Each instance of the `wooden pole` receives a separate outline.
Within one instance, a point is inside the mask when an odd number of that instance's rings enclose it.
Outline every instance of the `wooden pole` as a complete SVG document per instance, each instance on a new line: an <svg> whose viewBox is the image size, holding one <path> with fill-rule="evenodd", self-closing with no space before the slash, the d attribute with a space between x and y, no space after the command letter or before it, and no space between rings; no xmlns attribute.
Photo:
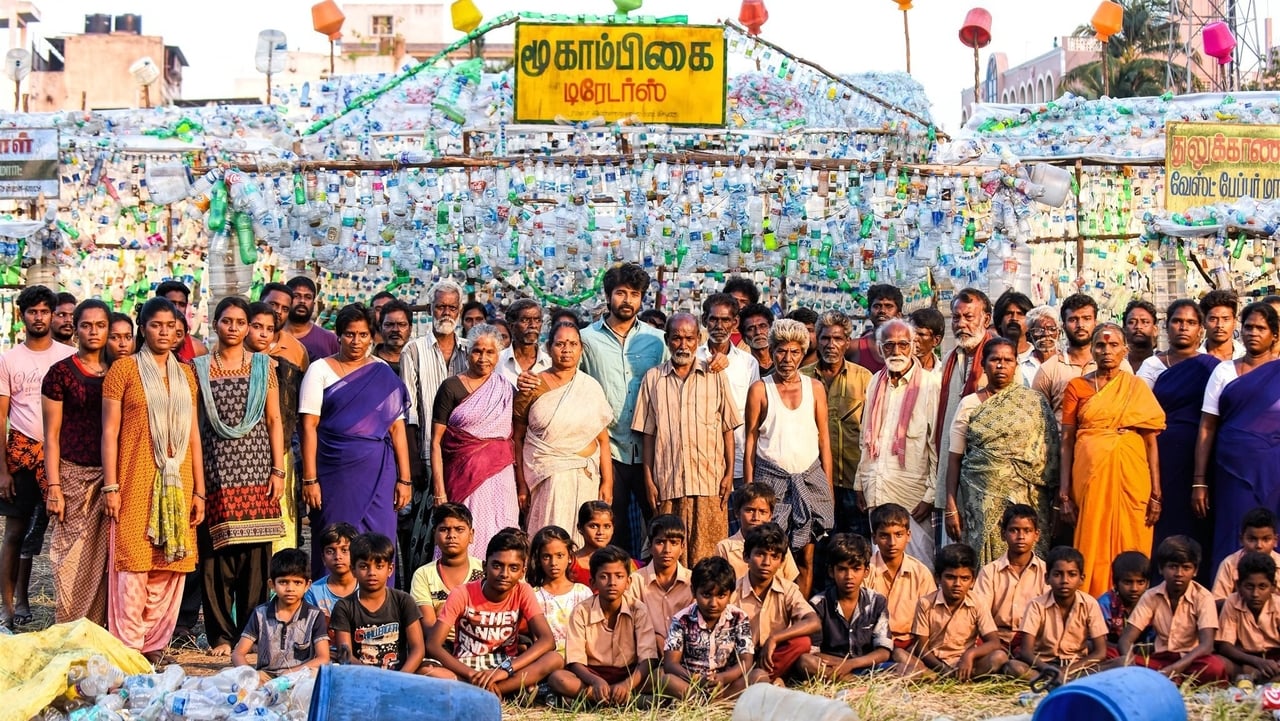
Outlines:
<svg viewBox="0 0 1280 721"><path fill-rule="evenodd" d="M908 11L904 9L902 12L905 44L906 60L906 70L907 74L911 74L911 53L909 29L908 15Z"/></svg>
<svg viewBox="0 0 1280 721"><path fill-rule="evenodd" d="M1102 60L1103 90L1104 96L1109 96L1110 91L1109 82L1109 73L1108 50L1106 42L1103 43Z"/></svg>
<svg viewBox="0 0 1280 721"><path fill-rule="evenodd" d="M982 102L980 91L979 49L975 43L973 48L974 66L974 106Z"/></svg>
<svg viewBox="0 0 1280 721"><path fill-rule="evenodd" d="M330 64L329 69L331 78L335 72L335 45L334 40L330 37Z"/></svg>

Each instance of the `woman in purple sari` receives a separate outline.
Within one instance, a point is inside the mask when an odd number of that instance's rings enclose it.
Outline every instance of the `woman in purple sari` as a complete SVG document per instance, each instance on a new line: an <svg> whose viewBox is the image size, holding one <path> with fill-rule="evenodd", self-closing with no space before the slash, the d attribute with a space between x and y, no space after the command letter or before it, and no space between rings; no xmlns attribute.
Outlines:
<svg viewBox="0 0 1280 721"><path fill-rule="evenodd" d="M1152 390L1166 415L1166 429L1157 437L1164 502L1164 508L1154 528L1153 548L1158 547L1163 540L1174 535L1186 535L1196 539L1209 557L1213 539L1211 519L1197 519L1192 510L1191 502L1196 441L1199 429L1204 392L1210 376L1220 361L1216 357L1198 351L1203 335L1203 312L1194 300L1180 299L1170 304L1166 313L1166 329L1170 349L1153 355L1142 367L1143 372L1158 371ZM1208 588L1212 583L1214 568L1208 563L1202 563L1196 579Z"/></svg>
<svg viewBox="0 0 1280 721"><path fill-rule="evenodd" d="M499 373L494 373L502 346L499 334L492 325L478 325L469 332L468 370L445 380L437 394L434 408L431 462L436 503L453 502L466 506L472 512L474 533L469 553L474 557L483 559L490 538L503 528L519 525L519 516L514 469L512 412L514 387Z"/></svg>
<svg viewBox="0 0 1280 721"><path fill-rule="evenodd" d="M361 305L349 305L340 310L334 323L340 346L337 354L312 363L303 380L299 400L303 498L310 509L311 527L315 534L334 522L349 522L362 533L375 532L394 538L397 526L397 512L407 504L411 495L410 469L404 423L408 392L397 375L387 364L369 355L374 325L369 311ZM319 552L312 554L313 579L325 575Z"/></svg>
<svg viewBox="0 0 1280 721"><path fill-rule="evenodd" d="M1192 488L1193 505L1198 516L1205 517L1212 507L1215 522L1213 554L1213 568L1239 547L1241 518L1251 509L1260 506L1280 515L1280 367L1273 346L1280 333L1280 318L1275 309L1264 303L1250 303L1241 313L1241 339L1247 354L1238 360L1222 362L1215 368L1206 387L1195 457L1195 476ZM1213 504L1209 502L1211 478ZM1213 473L1208 473L1212 461Z"/></svg>

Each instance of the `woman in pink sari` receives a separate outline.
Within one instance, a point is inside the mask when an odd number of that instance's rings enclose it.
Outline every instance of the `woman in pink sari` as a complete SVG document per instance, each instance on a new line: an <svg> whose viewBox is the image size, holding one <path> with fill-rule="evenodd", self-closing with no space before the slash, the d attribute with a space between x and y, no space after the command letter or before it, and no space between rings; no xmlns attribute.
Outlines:
<svg viewBox="0 0 1280 721"><path fill-rule="evenodd" d="M512 412L514 387L499 373L494 373L502 346L499 334L492 325L478 325L469 333L468 370L444 380L437 394L434 407L431 463L436 503L455 502L467 506L474 518L474 536L469 550L472 557L483 558L490 538L504 527L517 526L519 520L512 440Z"/></svg>

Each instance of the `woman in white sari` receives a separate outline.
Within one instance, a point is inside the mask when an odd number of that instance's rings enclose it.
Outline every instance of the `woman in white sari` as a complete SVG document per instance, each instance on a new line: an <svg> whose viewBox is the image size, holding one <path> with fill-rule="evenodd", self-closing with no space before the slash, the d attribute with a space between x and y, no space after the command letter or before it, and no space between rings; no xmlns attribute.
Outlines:
<svg viewBox="0 0 1280 721"><path fill-rule="evenodd" d="M575 543L581 546L582 540L576 528L577 513L583 502L600 500L611 504L613 484L608 429L614 415L602 388L594 378L578 370L582 347L578 328L569 322L553 327L546 344L553 366L537 375L538 388L517 395L514 406L514 438L517 450L515 467L518 497L522 509L527 511L527 527L532 533L551 524L570 530Z"/></svg>

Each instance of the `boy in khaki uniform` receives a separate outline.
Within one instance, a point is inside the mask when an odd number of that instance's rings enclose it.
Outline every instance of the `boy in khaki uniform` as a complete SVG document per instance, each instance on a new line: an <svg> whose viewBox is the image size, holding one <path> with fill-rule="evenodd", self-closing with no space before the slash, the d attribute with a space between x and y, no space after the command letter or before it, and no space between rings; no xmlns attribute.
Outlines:
<svg viewBox="0 0 1280 721"><path fill-rule="evenodd" d="M810 637L821 630L820 620L796 584L778 575L788 542L787 536L777 524L770 522L756 527L747 535L744 548L749 565L747 573L738 580L730 602L743 610L750 619L756 651L755 658L757 666L769 674L771 680L781 679L789 675L797 660L811 649Z"/></svg>
<svg viewBox="0 0 1280 721"><path fill-rule="evenodd" d="M1224 659L1213 654L1215 636L1218 628L1217 608L1212 593L1194 580L1201 557L1199 542L1179 534L1163 540L1155 554L1155 560L1164 579L1162 583L1146 591L1126 620L1126 627L1117 647L1123 664L1142 665L1174 678L1195 677L1199 683L1212 683L1229 680L1229 676ZM1133 644L1146 626L1154 627L1156 635L1153 654L1145 657L1133 655Z"/></svg>
<svg viewBox="0 0 1280 721"><path fill-rule="evenodd" d="M1080 673L1093 670L1105 659L1107 650L1107 626L1097 601L1079 589L1084 579L1084 558L1077 549L1061 545L1050 552L1048 559L1050 591L1032 600L1025 610L1019 633L1020 643L1017 651L1021 661L1034 671L1055 676L1065 681Z"/></svg>
<svg viewBox="0 0 1280 721"><path fill-rule="evenodd" d="M913 625L914 642L910 662L900 665L901 673L908 674L923 672L929 675L954 676L957 680L964 681L997 673L1008 660L989 610L974 599L970 593L977 567L977 558L972 548L964 544L950 544L937 553L935 563L939 586L938 590L919 599Z"/></svg>
<svg viewBox="0 0 1280 721"><path fill-rule="evenodd" d="M866 582L868 587L886 598L889 617L889 624L894 644L891 660L902 665L910 661L910 654L907 650L913 640L913 628L918 602L922 596L933 592L938 588L932 573L922 562L905 552L911 536L910 517L906 509L898 504L889 503L878 506L870 516L876 550L872 556Z"/></svg>
<svg viewBox="0 0 1280 721"><path fill-rule="evenodd" d="M1218 654L1238 666L1233 671L1260 683L1273 681L1280 677L1280 599L1275 592L1276 563L1270 556L1261 552L1249 552L1239 559L1236 591L1228 596L1222 609L1215 647Z"/></svg>
<svg viewBox="0 0 1280 721"><path fill-rule="evenodd" d="M1023 616L1031 601L1049 591L1046 581L1047 569L1044 561L1033 554L1041 535L1036 510L1025 504L1013 504L1005 510L1001 520L1001 532L1008 551L999 558L985 565L978 574L973 591L974 598L989 608L1006 652L1016 654L1020 645L1016 637L1023 620ZM1021 677L1029 675L1029 668L1015 656L1004 671L1009 675Z"/></svg>
<svg viewBox="0 0 1280 721"><path fill-rule="evenodd" d="M580 604L572 611L566 633L566 669L554 671L546 681L554 692L567 699L581 698L602 705L625 706L639 689L647 685L659 658L656 635L643 603L629 603L623 598L630 581L628 571L632 560L626 552L614 546L608 546L594 552L590 560L594 597Z"/></svg>

